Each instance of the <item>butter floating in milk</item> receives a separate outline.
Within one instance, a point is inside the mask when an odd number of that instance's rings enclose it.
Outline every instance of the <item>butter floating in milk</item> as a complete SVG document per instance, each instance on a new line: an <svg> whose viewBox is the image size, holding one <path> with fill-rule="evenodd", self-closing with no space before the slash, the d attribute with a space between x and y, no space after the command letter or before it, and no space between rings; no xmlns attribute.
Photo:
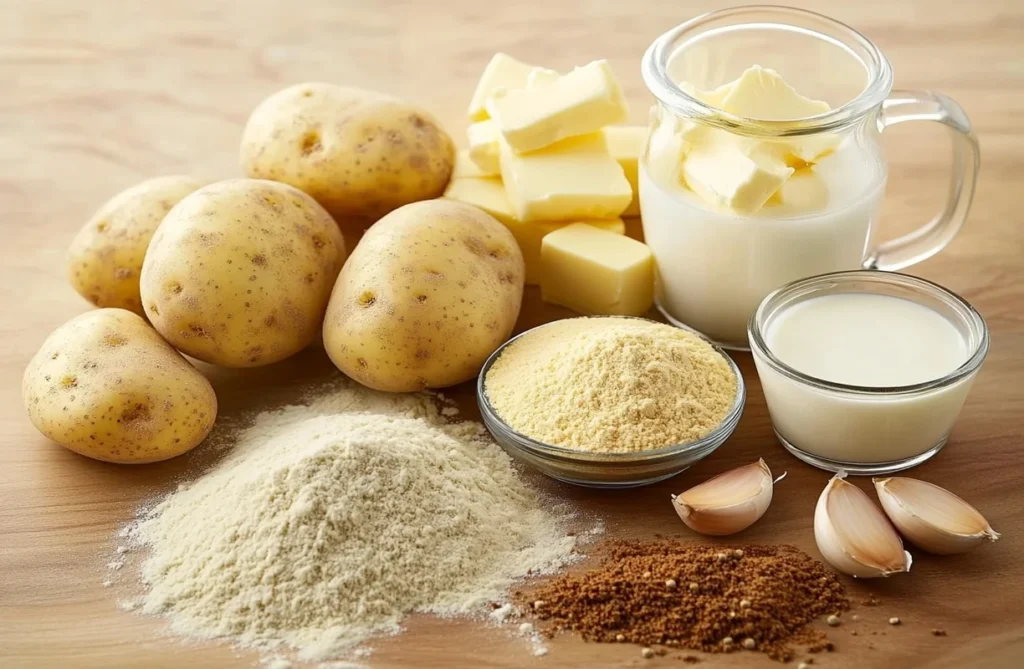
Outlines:
<svg viewBox="0 0 1024 669"><path fill-rule="evenodd" d="M795 184L787 198L779 193L798 168L808 168L837 147L840 139L837 135L795 136L766 139L735 134L726 130L687 120L665 119L655 130L649 151L649 169L669 184L682 183L716 209L730 210L740 214L753 214L769 203L776 205L786 201L788 209L796 210L801 202L815 209L823 208L820 200L828 193L813 189L818 185L804 175L800 184ZM775 71L754 65L735 80L710 91L701 90L684 81L679 87L692 97L710 106L735 115L762 121L797 121L829 112L828 103L803 97Z"/></svg>
<svg viewBox="0 0 1024 669"><path fill-rule="evenodd" d="M689 149L682 164L682 175L685 183L707 203L743 214L757 212L779 190L794 171L773 153L759 150L758 146L748 151L727 131L707 128Z"/></svg>
<svg viewBox="0 0 1024 669"><path fill-rule="evenodd" d="M563 76L553 77L543 72L533 74L532 86L495 92L486 102L487 113L496 123L506 143L518 154L544 148L564 139L598 131L605 126L625 121L628 115L628 107L619 85L606 60L599 60L578 68Z"/></svg>

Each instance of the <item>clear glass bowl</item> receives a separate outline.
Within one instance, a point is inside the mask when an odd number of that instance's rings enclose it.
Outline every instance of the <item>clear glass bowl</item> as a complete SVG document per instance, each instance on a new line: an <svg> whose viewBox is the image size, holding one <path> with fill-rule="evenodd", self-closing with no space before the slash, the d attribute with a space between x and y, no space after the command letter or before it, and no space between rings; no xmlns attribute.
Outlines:
<svg viewBox="0 0 1024 669"><path fill-rule="evenodd" d="M637 453L594 453L547 444L533 439L514 430L500 417L490 402L484 390L486 375L493 364L511 344L521 337L551 324L545 324L517 335L498 348L487 360L478 376L477 387L478 404L484 423L498 444L515 459L528 465L557 480L583 486L599 488L626 488L651 484L677 475L718 448L734 431L740 419L745 402L746 392L742 374L733 360L720 348L712 344L716 351L724 357L737 381L737 394L734 404L722 422L710 433L702 439Z"/></svg>
<svg viewBox="0 0 1024 669"><path fill-rule="evenodd" d="M989 334L984 319L966 300L936 284L910 275L870 270L859 270L826 274L791 283L767 295L749 322L749 342L777 438L795 457L822 469L864 475L880 475L907 469L928 460L943 448L989 348ZM779 359L766 343L765 336L774 318L787 308L811 298L840 293L867 293L901 298L923 305L945 317L961 334L968 357L959 368L940 378L911 385L891 387L868 387L831 382L802 373ZM835 355L845 354L837 347Z"/></svg>

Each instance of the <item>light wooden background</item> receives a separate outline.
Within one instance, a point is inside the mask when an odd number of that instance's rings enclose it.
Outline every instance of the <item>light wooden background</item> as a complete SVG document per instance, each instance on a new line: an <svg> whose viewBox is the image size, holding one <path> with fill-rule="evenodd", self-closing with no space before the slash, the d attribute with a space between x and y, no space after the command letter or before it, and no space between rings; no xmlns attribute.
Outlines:
<svg viewBox="0 0 1024 669"><path fill-rule="evenodd" d="M106 197L148 176L187 171L210 177L237 175L236 154L241 125L257 101L282 86L304 80L323 80L377 89L410 98L434 111L458 138L464 129L463 111L481 67L496 49L560 69L604 56L625 82L635 122L643 122L649 98L638 75L639 57L660 31L721 3L676 0L483 2L374 0L118 2L114 0L0 0L0 314L0 661L4 668L253 667L258 657L214 644L188 644L164 637L164 623L119 612L116 602L128 587L101 588L116 530L139 506L202 465L203 450L168 463L131 468L89 461L49 443L33 430L21 407L19 376L48 331L87 307L64 282L64 253L74 232ZM830 0L795 3L828 13L859 28L882 47L895 67L897 87L937 89L958 98L974 121L984 154L981 181L967 229L946 252L915 270L961 293L981 310L993 330L993 348L947 449L914 474L950 487L978 504L1005 539L972 555L945 559L917 556L912 574L852 588L857 599L875 591L883 606L859 610L863 620L833 632L839 651L817 659L821 667L1019 667L1024 660L1024 461L1024 215L1024 4L1016 0L930 1ZM749 355L739 357L751 389L748 407L736 435L711 458L674 480L640 491L603 493L537 481L605 522L614 537L689 536L670 508L668 495L719 471L764 456L775 471L790 470L766 518L734 542L789 541L816 555L811 528L813 504L828 476L788 457L774 440ZM598 646L560 638L546 658L531 658L528 646L502 632L467 623L414 619L405 635L377 643L374 667L667 666L681 662L671 657L642 660L636 646ZM888 231L912 227L938 207L944 189L947 143L940 131L902 126L888 138L892 167L885 212ZM291 400L305 382L331 375L331 366L322 352L310 351L272 368L230 373L210 370L226 417ZM770 667L763 656L744 653L704 659L701 667ZM529 294L520 327L563 315ZM892 614L906 622L894 630L883 622ZM471 416L468 389L456 391ZM949 631L945 639L931 636L933 626Z"/></svg>

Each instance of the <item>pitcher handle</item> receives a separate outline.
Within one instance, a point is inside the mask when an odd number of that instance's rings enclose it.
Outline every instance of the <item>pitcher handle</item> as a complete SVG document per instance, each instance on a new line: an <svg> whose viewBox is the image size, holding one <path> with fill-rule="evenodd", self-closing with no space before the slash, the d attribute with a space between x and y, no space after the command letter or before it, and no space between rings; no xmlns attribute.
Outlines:
<svg viewBox="0 0 1024 669"><path fill-rule="evenodd" d="M925 91L893 91L892 95L883 102L878 121L880 132L895 124L911 121L933 121L947 126L953 133L953 163L948 193L943 209L926 224L912 232L881 244L870 253L864 264L866 268L896 271L922 261L934 255L950 243L965 223L974 193L980 164L980 154L978 142L971 129L970 121L959 104L947 96Z"/></svg>

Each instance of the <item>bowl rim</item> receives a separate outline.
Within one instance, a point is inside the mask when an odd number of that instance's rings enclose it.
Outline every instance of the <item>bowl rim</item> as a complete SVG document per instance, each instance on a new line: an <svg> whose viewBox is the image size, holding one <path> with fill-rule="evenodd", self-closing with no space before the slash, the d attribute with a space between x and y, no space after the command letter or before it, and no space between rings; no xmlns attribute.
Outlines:
<svg viewBox="0 0 1024 669"><path fill-rule="evenodd" d="M721 348L702 334L691 330L684 331L699 337L724 358L737 382L736 396L728 412L712 431L700 439L673 444L657 449L645 451L598 453L549 444L525 435L511 427L500 415L485 392L485 382L488 371L507 348L519 339L540 329L569 320L599 318L614 318L638 320L663 325L675 329L684 330L671 324L643 317L618 315L582 315L547 322L524 331L506 341L489 356L477 377L477 400L486 425L489 419L497 423L508 436L515 439L520 447L532 450L547 456L554 456L567 460L597 464L633 464L664 459L699 451L710 445L717 447L734 431L745 406L746 388L742 373L734 360Z"/></svg>
<svg viewBox="0 0 1024 669"><path fill-rule="evenodd" d="M967 300L947 288L926 279L903 273L870 269L860 269L826 273L797 280L784 285L768 294L761 302L748 322L748 337L752 355L775 371L798 383L833 393L873 397L913 396L948 387L976 372L985 360L990 344L990 332L984 318ZM801 372L779 359L771 350L764 337L765 314L771 306L776 312L800 301L815 296L823 288L849 283L858 280L870 284L895 284L919 295L928 295L963 311L964 321L978 337L977 346L960 366L941 377L918 383L898 386L864 386L830 381ZM880 294L869 289L858 292Z"/></svg>

